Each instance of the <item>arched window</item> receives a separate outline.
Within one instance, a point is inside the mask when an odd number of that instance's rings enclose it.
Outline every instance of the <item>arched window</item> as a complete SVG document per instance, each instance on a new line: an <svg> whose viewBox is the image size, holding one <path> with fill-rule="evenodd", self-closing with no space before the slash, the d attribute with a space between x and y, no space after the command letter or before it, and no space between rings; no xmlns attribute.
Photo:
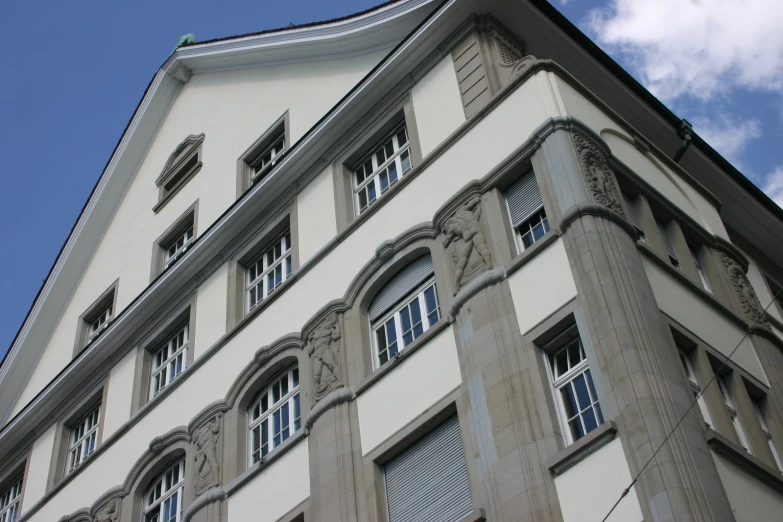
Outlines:
<svg viewBox="0 0 783 522"><path fill-rule="evenodd" d="M153 480L144 495L144 501L143 522L181 522L183 513L183 503L185 460L181 458Z"/></svg>
<svg viewBox="0 0 783 522"><path fill-rule="evenodd" d="M426 254L411 262L397 273L377 294L369 306L368 314L373 334L373 352L374 364L376 368L402 352L406 346L439 321L440 317L439 301L435 282L433 262L430 255Z"/></svg>
<svg viewBox="0 0 783 522"><path fill-rule="evenodd" d="M248 411L249 439L249 463L252 465L264 459L266 455L301 428L301 420L299 371L297 366L292 366L265 386L251 404Z"/></svg>

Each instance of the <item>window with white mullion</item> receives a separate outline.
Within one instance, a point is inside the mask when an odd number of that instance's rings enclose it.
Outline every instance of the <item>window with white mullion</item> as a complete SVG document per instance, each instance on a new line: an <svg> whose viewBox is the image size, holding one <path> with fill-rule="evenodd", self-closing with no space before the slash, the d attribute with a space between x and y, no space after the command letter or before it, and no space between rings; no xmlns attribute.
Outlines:
<svg viewBox="0 0 783 522"><path fill-rule="evenodd" d="M257 399L251 405L249 412L249 464L252 465L264 459L266 455L301 428L301 414L299 389L299 372L297 367L293 367L277 378L261 392Z"/></svg>
<svg viewBox="0 0 783 522"><path fill-rule="evenodd" d="M679 353L681 361L690 385L695 400L700 411L701 415L706 427L710 429L713 427L713 424L710 413L703 396L701 394L701 389L696 376L689 357L687 353L680 351Z"/></svg>
<svg viewBox="0 0 783 522"><path fill-rule="evenodd" d="M179 234L170 242L165 251L165 258L164 269L169 267L173 262L177 260L182 253L188 248L193 239L193 227L191 226Z"/></svg>
<svg viewBox="0 0 783 522"><path fill-rule="evenodd" d="M12 522L18 518L20 507L20 503L22 488L22 477L21 476L0 494L0 522Z"/></svg>
<svg viewBox="0 0 783 522"><path fill-rule="evenodd" d="M587 359L577 329L572 329L554 342L555 346L548 349L548 360L552 385L555 390L560 413L566 434L569 443L575 442L604 422L603 416Z"/></svg>
<svg viewBox="0 0 783 522"><path fill-rule="evenodd" d="M752 404L755 411L762 431L779 472L783 473L783 462L782 462L776 446L772 438L772 434L766 421L760 405L757 400L751 399Z"/></svg>
<svg viewBox="0 0 783 522"><path fill-rule="evenodd" d="M401 303L373 324L374 338L376 353L375 362L378 367L402 352L404 348L428 329L438 322L440 315L437 293L434 279L430 279L416 290L404 298Z"/></svg>
<svg viewBox="0 0 783 522"><path fill-rule="evenodd" d="M145 493L144 498L144 522L178 522L182 521L185 462L183 458L169 468L159 476L155 480Z"/></svg>
<svg viewBox="0 0 783 522"><path fill-rule="evenodd" d="M276 240L263 254L250 264L246 270L246 279L247 283L246 290L248 311L254 307L270 294L290 276L292 272L291 241L290 231L286 231L283 235Z"/></svg>
<svg viewBox="0 0 783 522"><path fill-rule="evenodd" d="M688 247L692 256L697 272L700 278L702 284L704 288L708 293L712 293L712 290L701 263L696 248L689 244L688 243Z"/></svg>
<svg viewBox="0 0 783 522"><path fill-rule="evenodd" d="M532 216L522 223L516 229L519 243L522 251L527 249L544 236L551 229L543 206L541 206Z"/></svg>
<svg viewBox="0 0 783 522"><path fill-rule="evenodd" d="M89 330L88 342L93 340L101 333L103 329L107 327L112 318L112 305L110 304L102 309L90 323Z"/></svg>
<svg viewBox="0 0 783 522"><path fill-rule="evenodd" d="M734 404L733 398L726 382L723 376L719 375L715 377L730 416L732 424L739 440L740 444L745 451L752 453L748 440Z"/></svg>
<svg viewBox="0 0 783 522"><path fill-rule="evenodd" d="M371 155L366 158L354 169L353 176L354 190L358 212L359 214L368 208L370 204L383 194L406 173L411 169L412 164L409 141L406 128L403 124L389 136L382 143Z"/></svg>
<svg viewBox="0 0 783 522"><path fill-rule="evenodd" d="M150 397L154 397L158 393L170 383L185 369L188 345L189 328L187 323L171 337L159 348L153 352L152 359L152 372L150 393Z"/></svg>
<svg viewBox="0 0 783 522"><path fill-rule="evenodd" d="M253 166L253 174L251 180L251 184L258 183L263 178L263 174L270 165L274 164L276 158L280 156L284 150L285 146L285 140L284 135L281 134L277 140L259 156Z"/></svg>
<svg viewBox="0 0 783 522"><path fill-rule="evenodd" d="M71 428L71 432L69 441L68 462L66 474L69 473L81 464L96 448L98 434L100 405L98 405Z"/></svg>

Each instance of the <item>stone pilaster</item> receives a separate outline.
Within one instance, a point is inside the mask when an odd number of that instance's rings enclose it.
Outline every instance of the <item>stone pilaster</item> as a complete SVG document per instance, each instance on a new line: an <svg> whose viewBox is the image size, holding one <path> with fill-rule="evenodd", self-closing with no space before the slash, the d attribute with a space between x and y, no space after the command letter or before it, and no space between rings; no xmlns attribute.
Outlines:
<svg viewBox="0 0 783 522"><path fill-rule="evenodd" d="M632 476L638 474L691 403L692 396L682 375L672 337L656 303L633 238L633 229L624 217L614 176L607 163L605 146L597 136L569 121L555 124L556 130L543 140L534 157L534 166L545 178L556 203L553 219L559 221L564 242L598 364L606 398L605 416L615 420ZM635 487L646 520L733 520L733 515L696 417L689 415L640 475ZM651 228L648 238L658 232Z"/></svg>

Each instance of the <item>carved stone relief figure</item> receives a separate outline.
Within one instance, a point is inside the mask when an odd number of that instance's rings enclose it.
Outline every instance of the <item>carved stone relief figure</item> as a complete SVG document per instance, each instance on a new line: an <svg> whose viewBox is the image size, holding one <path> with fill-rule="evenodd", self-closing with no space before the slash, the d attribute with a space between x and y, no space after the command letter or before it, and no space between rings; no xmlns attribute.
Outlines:
<svg viewBox="0 0 783 522"><path fill-rule="evenodd" d="M731 257L722 251L721 256L722 264L727 274L746 319L750 322L762 327L769 328L769 323L767 319L763 308L755 292L742 267Z"/></svg>
<svg viewBox="0 0 783 522"><path fill-rule="evenodd" d="M596 144L580 134L572 133L573 138L582 172L586 179L593 199L597 203L607 207L621 216L625 216L621 205L617 187L611 170L603 153Z"/></svg>
<svg viewBox="0 0 783 522"><path fill-rule="evenodd" d="M217 446L220 435L220 421L221 415L218 414L209 421L195 430L192 437L193 457L195 464L193 468L193 476L196 497L209 489L220 485L220 465L217 458Z"/></svg>
<svg viewBox="0 0 783 522"><path fill-rule="evenodd" d="M443 240L443 245L446 249L453 243L452 258L456 265L454 280L454 292L457 292L470 276L492 267L492 260L480 222L481 215L480 196L474 196L451 216L442 226Z"/></svg>
<svg viewBox="0 0 783 522"><path fill-rule="evenodd" d="M117 522L119 518L120 510L120 500L116 498L110 502L101 510L93 517L93 522Z"/></svg>
<svg viewBox="0 0 783 522"><path fill-rule="evenodd" d="M338 360L341 335L341 331L336 313L331 313L307 338L307 353L311 357L313 374L313 393L317 401L330 391L341 386L340 370Z"/></svg>

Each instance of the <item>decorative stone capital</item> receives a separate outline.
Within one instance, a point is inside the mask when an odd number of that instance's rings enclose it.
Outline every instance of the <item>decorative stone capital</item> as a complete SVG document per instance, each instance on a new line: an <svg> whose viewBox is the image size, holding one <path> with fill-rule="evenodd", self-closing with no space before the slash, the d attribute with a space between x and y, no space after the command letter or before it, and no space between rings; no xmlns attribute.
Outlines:
<svg viewBox="0 0 783 522"><path fill-rule="evenodd" d="M332 312L308 335L306 343L306 350L311 359L311 363L313 375L313 396L317 402L331 391L343 386L341 375L339 359L340 355L341 331L339 321L336 313Z"/></svg>
<svg viewBox="0 0 783 522"><path fill-rule="evenodd" d="M462 285L468 282L482 272L492 268L492 257L488 247L481 218L481 199L480 195L474 195L454 211L454 213L444 221L441 227L443 248L449 249L454 268L454 290L455 294L461 289Z"/></svg>
<svg viewBox="0 0 783 522"><path fill-rule="evenodd" d="M763 308L744 270L736 260L725 252L721 251L720 254L721 262L742 311L745 319L752 325L766 329L770 329L770 325Z"/></svg>
<svg viewBox="0 0 783 522"><path fill-rule="evenodd" d="M582 133L572 131L572 138L576 151L581 171L587 183L593 201L608 208L619 215L625 217L620 201L619 193L613 173L609 166L605 155L598 145Z"/></svg>
<svg viewBox="0 0 783 522"><path fill-rule="evenodd" d="M210 489L220 485L220 464L218 458L218 444L220 439L222 427L222 413L218 413L195 429L191 436L191 444L193 456L193 479L195 495L198 496Z"/></svg>

